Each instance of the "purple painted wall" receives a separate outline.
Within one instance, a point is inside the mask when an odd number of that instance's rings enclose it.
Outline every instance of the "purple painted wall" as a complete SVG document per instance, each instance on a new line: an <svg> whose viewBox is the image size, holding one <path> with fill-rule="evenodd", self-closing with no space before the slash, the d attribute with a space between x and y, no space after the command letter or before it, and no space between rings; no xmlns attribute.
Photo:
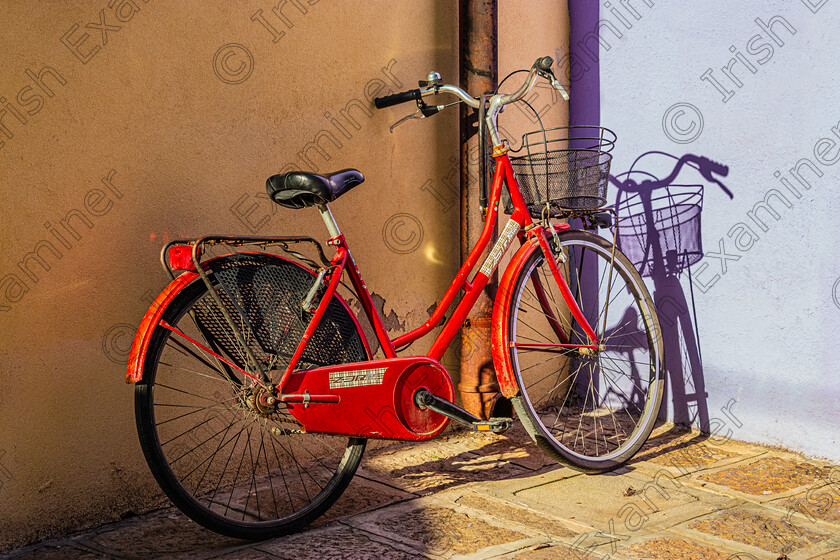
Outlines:
<svg viewBox="0 0 840 560"><path fill-rule="evenodd" d="M559 62L561 68L566 67L566 77L570 80L569 126L584 125L600 125L600 81L599 62L591 60L586 49L586 34L597 28L600 17L599 3L591 0L569 0L570 34L569 58Z"/></svg>

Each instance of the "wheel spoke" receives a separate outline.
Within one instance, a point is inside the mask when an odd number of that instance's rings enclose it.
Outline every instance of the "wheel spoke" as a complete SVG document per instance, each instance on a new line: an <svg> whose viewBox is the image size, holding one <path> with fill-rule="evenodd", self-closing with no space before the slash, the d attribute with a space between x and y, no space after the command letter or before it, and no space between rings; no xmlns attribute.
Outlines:
<svg viewBox="0 0 840 560"><path fill-rule="evenodd" d="M243 383L235 377L253 374L248 349L267 371L288 360L308 321L292 316L311 287L314 275L296 265L283 261L268 275L263 268L229 274L232 282L244 282L239 295L221 288L216 291L247 347L240 343L201 279L183 289L163 312L164 325L147 350L143 381L137 387L138 428L152 468L168 474L160 484L172 501L197 521L226 534L250 538L278 536L317 517L342 492L359 463L365 440L306 432L281 402L275 411L260 409L261 384ZM368 360L361 340L355 331L338 331L342 324L356 325L344 305L335 300L307 347L307 357L326 365ZM268 331L272 341L267 343L251 325ZM247 322L233 302L254 314ZM216 271L207 271L212 283ZM334 346L338 340L349 347Z"/></svg>
<svg viewBox="0 0 840 560"><path fill-rule="evenodd" d="M617 251L611 268L611 245L594 234L576 232L560 236L566 261L559 269L567 279L574 301L593 326L602 346L592 354L586 355L562 344L591 346L591 342L576 321L540 253L533 254L518 278L508 317L512 359L525 411L523 422L532 422L537 432L544 433L558 458L573 465L591 468L610 468L630 458L650 430L657 414L645 413L645 403L651 399L659 400L662 388L661 346L649 330L653 323L644 317L655 319L655 312L638 274L627 266L623 256ZM533 275L540 278L543 300L539 299L534 291ZM562 337L551 329L561 326Z"/></svg>

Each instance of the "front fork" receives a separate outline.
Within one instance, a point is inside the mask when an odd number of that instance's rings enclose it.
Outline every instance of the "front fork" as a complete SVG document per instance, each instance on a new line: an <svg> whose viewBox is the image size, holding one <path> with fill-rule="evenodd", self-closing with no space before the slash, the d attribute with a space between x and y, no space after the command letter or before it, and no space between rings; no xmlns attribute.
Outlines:
<svg viewBox="0 0 840 560"><path fill-rule="evenodd" d="M590 343L589 345L572 345L581 348L587 348L593 351L598 351L600 341L594 330L582 312L565 279L560 272L544 227L538 224L528 235L533 235L537 240L551 271L552 275L560 290L562 296L572 315L584 331ZM569 341L563 332L557 319L552 312L539 278L531 275L540 304L546 312L549 322L563 344L567 345ZM562 251L556 231L552 231L552 237L557 240L559 257L564 260Z"/></svg>

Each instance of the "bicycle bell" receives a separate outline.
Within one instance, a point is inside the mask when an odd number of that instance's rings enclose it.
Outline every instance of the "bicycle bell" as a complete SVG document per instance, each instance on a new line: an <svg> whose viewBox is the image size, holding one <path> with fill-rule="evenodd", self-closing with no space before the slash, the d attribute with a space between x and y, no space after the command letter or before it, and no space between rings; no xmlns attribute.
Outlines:
<svg viewBox="0 0 840 560"><path fill-rule="evenodd" d="M426 87L439 84L442 81L441 76L438 72L432 71L427 74L426 80L421 80L417 82L420 87Z"/></svg>

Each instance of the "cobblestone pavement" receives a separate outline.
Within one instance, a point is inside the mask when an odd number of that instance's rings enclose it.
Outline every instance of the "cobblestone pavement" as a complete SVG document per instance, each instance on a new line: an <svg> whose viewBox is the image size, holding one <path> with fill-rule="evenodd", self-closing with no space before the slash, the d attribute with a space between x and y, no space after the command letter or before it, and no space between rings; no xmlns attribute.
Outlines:
<svg viewBox="0 0 840 560"><path fill-rule="evenodd" d="M550 462L517 426L502 436L453 431L436 440L420 444L372 443L355 479L337 504L308 530L295 535L259 543L231 540L204 530L172 508L30 546L0 556L0 560L60 559L81 560L172 558L183 559L468 559L540 560L553 558L651 560L840 559L840 467L783 451L707 437L665 425L659 428L633 461L616 472L590 476Z"/></svg>

